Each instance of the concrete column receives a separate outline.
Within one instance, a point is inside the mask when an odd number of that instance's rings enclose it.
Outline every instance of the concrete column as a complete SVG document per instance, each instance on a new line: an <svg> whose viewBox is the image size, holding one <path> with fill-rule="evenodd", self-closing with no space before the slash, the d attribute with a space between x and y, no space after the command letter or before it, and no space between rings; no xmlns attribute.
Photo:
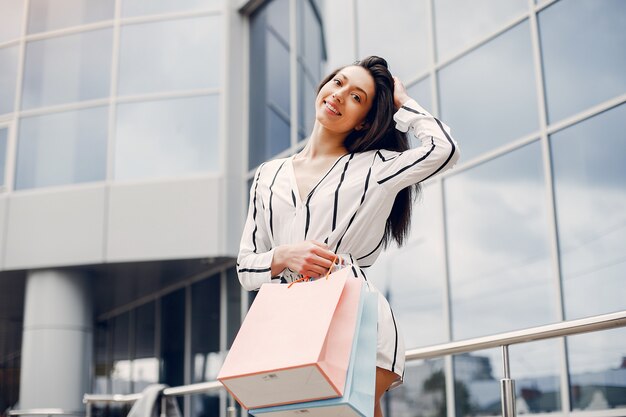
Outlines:
<svg viewBox="0 0 626 417"><path fill-rule="evenodd" d="M92 326L93 320L91 286L91 278L78 272L58 270L41 270L28 272L26 286L20 386L20 408L24 409L53 407L73 411L83 410L82 395L89 391L92 356Z"/></svg>

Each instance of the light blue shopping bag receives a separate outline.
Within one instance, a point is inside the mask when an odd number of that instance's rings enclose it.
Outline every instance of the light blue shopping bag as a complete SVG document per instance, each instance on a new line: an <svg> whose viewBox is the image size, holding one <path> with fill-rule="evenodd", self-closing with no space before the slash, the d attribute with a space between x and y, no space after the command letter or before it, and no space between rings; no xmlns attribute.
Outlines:
<svg viewBox="0 0 626 417"><path fill-rule="evenodd" d="M309 417L372 417L374 413L374 404L376 365L377 331L377 315L378 297L377 293L364 292L359 310L361 315L354 339L344 394L344 397L298 403L279 406L253 409L249 410L252 415L260 417L287 417L294 416L301 417L305 415Z"/></svg>

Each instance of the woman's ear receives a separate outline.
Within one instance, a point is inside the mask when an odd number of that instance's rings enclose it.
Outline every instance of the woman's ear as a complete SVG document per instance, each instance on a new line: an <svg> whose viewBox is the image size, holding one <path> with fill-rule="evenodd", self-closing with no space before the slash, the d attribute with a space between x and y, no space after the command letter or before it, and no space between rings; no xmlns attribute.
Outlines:
<svg viewBox="0 0 626 417"><path fill-rule="evenodd" d="M370 126L368 122L366 121L364 121L360 123L355 127L355 130L359 131L365 129L369 128Z"/></svg>

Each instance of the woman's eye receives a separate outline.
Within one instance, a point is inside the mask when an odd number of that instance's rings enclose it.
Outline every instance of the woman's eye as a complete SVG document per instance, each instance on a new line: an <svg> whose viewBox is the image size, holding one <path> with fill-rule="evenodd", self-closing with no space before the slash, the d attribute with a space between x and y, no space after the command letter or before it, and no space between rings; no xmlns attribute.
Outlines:
<svg viewBox="0 0 626 417"><path fill-rule="evenodd" d="M333 79L333 82L337 85L341 85L341 84L340 80L337 79Z"/></svg>
<svg viewBox="0 0 626 417"><path fill-rule="evenodd" d="M360 102L361 102L361 100L360 96L359 96L355 94L353 94L353 97L355 101Z"/></svg>

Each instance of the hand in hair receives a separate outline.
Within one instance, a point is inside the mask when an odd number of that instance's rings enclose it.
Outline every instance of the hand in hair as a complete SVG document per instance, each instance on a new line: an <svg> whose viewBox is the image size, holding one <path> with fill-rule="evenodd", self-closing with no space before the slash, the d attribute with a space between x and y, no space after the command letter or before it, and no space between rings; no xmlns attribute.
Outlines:
<svg viewBox="0 0 626 417"><path fill-rule="evenodd" d="M394 84L394 104L396 109L400 109L400 107L410 99L410 98L405 87L398 77L393 76Z"/></svg>

